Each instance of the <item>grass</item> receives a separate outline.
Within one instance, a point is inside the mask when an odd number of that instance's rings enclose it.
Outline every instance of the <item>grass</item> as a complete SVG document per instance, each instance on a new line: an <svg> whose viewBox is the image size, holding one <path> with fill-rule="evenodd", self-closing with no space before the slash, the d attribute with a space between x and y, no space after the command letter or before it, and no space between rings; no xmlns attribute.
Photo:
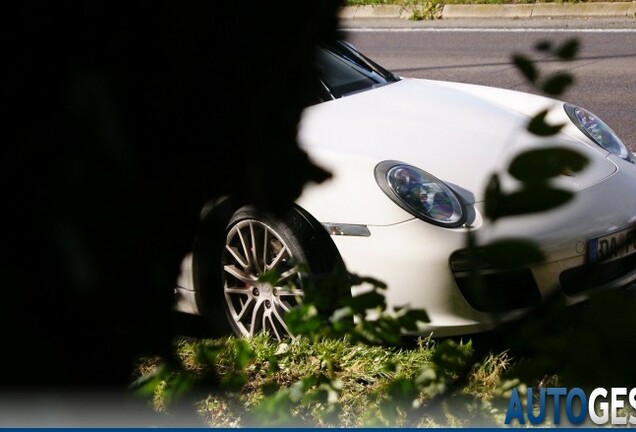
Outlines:
<svg viewBox="0 0 636 432"><path fill-rule="evenodd" d="M345 5L350 6L377 5L396 5L405 7L412 6L432 4L516 4L539 3L577 3L602 1L606 2L621 1L625 0L346 0Z"/></svg>
<svg viewBox="0 0 636 432"><path fill-rule="evenodd" d="M574 3L604 1L625 1L623 0L345 0L345 6L369 6L392 5L399 6L402 11L407 11L411 13L409 19L414 20L433 20L441 18L444 5L449 4L518 4L541 3Z"/></svg>
<svg viewBox="0 0 636 432"><path fill-rule="evenodd" d="M136 372L141 378L135 386L138 394L145 395L156 411L168 417L196 415L205 425L219 427L289 426L366 427L385 426L502 427L513 387L524 399L528 388L558 387L592 389L599 387L624 387L635 381L633 372L635 313L633 292L608 292L595 295L585 303L567 308L559 297L519 322L506 325L491 333L476 335L469 341L422 338L408 341L408 347L396 348L356 344L347 339L322 339L305 337L279 343L263 335L250 339L176 339L174 348L180 368L168 368L157 358L142 359ZM187 415L182 409L184 401L188 403ZM554 419L546 418L546 427Z"/></svg>
<svg viewBox="0 0 636 432"><path fill-rule="evenodd" d="M437 343L428 339L419 339L413 348L405 349L367 346L352 343L346 340L326 340L314 342L304 338L279 344L263 335L244 342L234 338L211 340L178 339L177 352L188 373L214 386L199 388L196 404L198 414L207 425L225 427L263 425L267 421L270 425L353 426L398 426L414 423L418 426L454 426L471 425L487 411L478 408L471 414L450 415L455 409L435 414L424 411L417 419L407 419L400 401L400 386L407 382L416 382L436 373L452 379L453 371L442 368L437 360L442 350ZM464 395L478 397L486 407L491 423L504 424L489 404L498 394L503 372L510 366L511 361L506 352L492 355L474 369ZM157 411L171 415L171 388L176 386L168 377L157 387L152 402ZM414 400L407 400L407 405L414 403L425 406L435 392L440 391L446 381L438 379L432 382L429 390L419 391ZM139 374L145 374L160 366L157 359L145 359L139 366ZM252 354L245 363L237 364L237 347L246 344ZM200 352L210 348L216 353L212 362L201 361ZM465 352L471 351L471 344L460 344L455 347Z"/></svg>

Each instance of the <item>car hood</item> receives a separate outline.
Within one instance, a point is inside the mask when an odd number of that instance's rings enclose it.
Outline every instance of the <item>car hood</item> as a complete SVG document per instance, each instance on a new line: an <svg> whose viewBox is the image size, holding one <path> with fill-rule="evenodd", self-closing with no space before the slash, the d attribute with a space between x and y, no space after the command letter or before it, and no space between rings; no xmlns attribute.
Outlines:
<svg viewBox="0 0 636 432"><path fill-rule="evenodd" d="M571 147L585 154L592 162L584 172L561 180L570 183L572 189L578 190L598 182L616 172L616 166L606 159L606 153L565 132L546 140L527 133L526 126L531 114L550 107L552 121L569 123L560 102L530 94L478 86L428 80L405 79L395 83L310 107L304 112L299 135L300 144L310 153L334 152L377 162L384 160L398 160L422 168L450 185L469 203L482 201L489 176L506 166L519 151L556 142L561 146Z"/></svg>

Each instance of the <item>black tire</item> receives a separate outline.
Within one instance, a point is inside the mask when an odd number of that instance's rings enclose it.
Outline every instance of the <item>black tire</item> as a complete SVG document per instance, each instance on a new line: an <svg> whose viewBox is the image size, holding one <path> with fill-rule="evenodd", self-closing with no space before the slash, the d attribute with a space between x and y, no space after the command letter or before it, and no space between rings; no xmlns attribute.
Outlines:
<svg viewBox="0 0 636 432"><path fill-rule="evenodd" d="M316 289L328 289L323 285L318 288L314 281L326 275L344 274L344 266L336 248L329 235L320 223L302 208L295 206L283 217L277 218L259 211L250 206L240 206L229 200L211 208L205 219L204 227L195 244L193 267L195 284L197 289L199 306L214 327L227 334L230 330L239 336L249 337L263 330L280 339L287 337L289 333L283 321L283 314L299 304L306 294ZM221 322L220 317L225 317L225 322ZM222 233L218 226L224 226Z"/></svg>

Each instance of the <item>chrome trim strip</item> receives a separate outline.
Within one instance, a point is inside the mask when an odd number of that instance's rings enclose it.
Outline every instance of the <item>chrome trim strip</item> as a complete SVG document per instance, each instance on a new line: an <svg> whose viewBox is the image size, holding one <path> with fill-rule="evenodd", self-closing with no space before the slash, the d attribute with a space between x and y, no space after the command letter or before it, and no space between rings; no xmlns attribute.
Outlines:
<svg viewBox="0 0 636 432"><path fill-rule="evenodd" d="M322 223L322 224L330 235L335 236L351 236L366 237L370 237L371 233L366 225L358 224L334 223Z"/></svg>

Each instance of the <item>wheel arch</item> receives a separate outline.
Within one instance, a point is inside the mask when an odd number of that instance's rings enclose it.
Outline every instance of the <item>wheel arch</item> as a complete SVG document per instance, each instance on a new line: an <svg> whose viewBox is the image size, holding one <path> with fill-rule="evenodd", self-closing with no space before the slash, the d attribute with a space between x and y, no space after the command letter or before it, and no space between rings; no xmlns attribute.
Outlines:
<svg viewBox="0 0 636 432"><path fill-rule="evenodd" d="M226 196L206 204L202 210L200 229L194 241L192 267L196 303L201 314L206 317L211 326L228 335L232 330L225 313L222 296L223 284L221 262L227 234L227 228L234 214L243 209L248 208L258 212L259 210L232 197ZM302 244L306 256L319 259L307 259L312 263L308 270L313 275L327 275L345 271L345 265L335 244L322 224L306 210L295 203L285 215L276 218L290 229Z"/></svg>

